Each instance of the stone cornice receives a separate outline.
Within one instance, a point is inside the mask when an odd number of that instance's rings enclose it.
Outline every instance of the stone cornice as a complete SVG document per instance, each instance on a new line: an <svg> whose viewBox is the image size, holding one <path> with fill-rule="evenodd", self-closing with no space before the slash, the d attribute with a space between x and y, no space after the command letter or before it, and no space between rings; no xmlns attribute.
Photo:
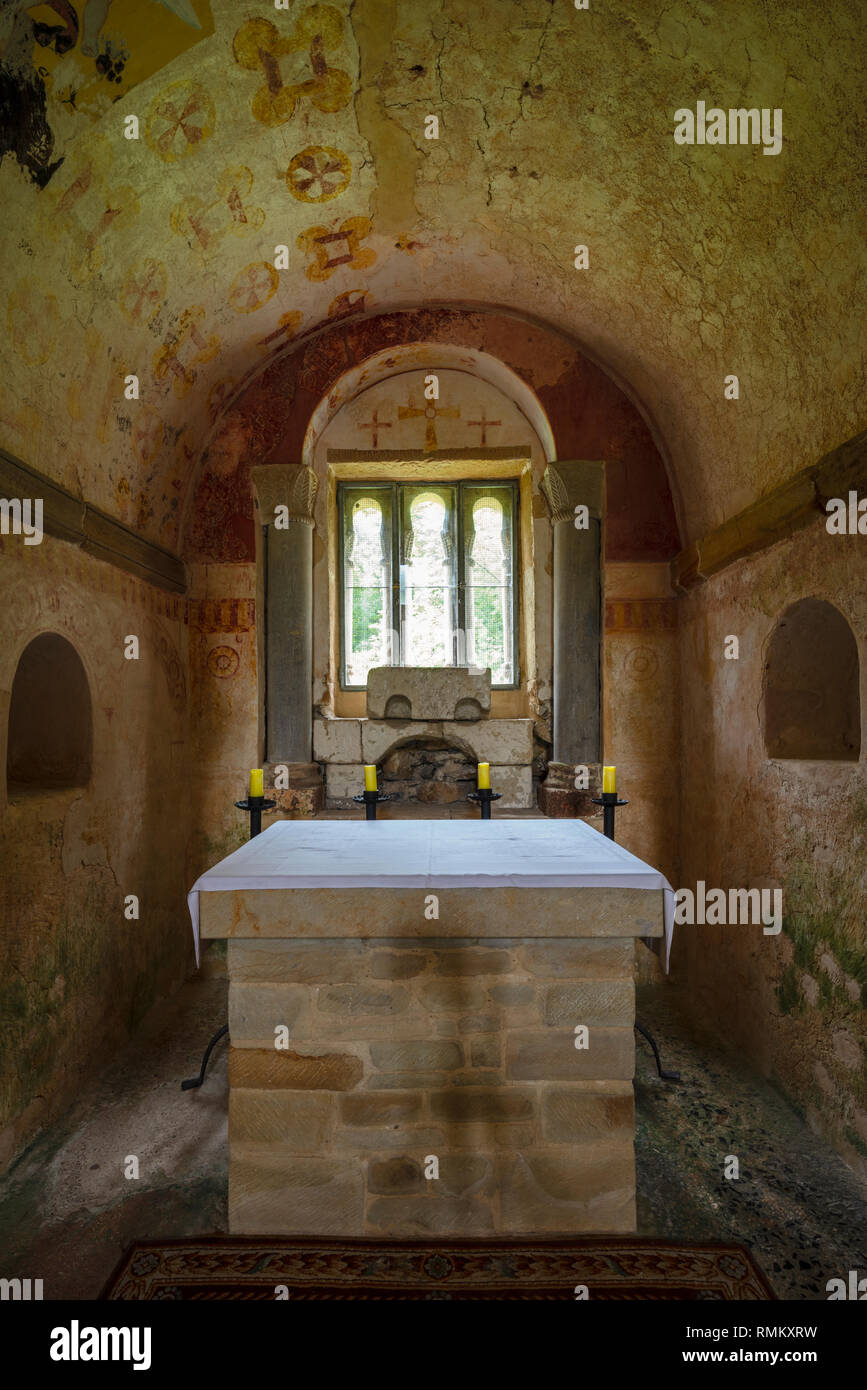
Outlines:
<svg viewBox="0 0 867 1390"><path fill-rule="evenodd" d="M672 588L684 593L736 561L778 542L826 513L826 502L833 497L846 497L850 489L867 494L867 434L867 430L835 449L759 500L680 552L671 563Z"/></svg>
<svg viewBox="0 0 867 1390"><path fill-rule="evenodd" d="M183 594L187 589L184 565L176 555L145 539L132 529L21 462L0 447L0 497L43 499L43 529L45 533L79 547L85 552L168 591Z"/></svg>

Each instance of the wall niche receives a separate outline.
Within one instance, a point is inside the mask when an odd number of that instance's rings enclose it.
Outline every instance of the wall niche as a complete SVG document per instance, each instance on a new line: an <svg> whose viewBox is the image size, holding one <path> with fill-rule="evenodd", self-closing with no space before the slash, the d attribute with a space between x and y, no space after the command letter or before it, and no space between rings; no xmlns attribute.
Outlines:
<svg viewBox="0 0 867 1390"><path fill-rule="evenodd" d="M793 604L780 618L769 642L764 672L765 749L769 758L783 759L857 761L860 754L860 725L859 660L856 639L845 617L836 607L824 600L808 598Z"/></svg>
<svg viewBox="0 0 867 1390"><path fill-rule="evenodd" d="M45 791L86 786L91 777L93 736L91 697L85 669L77 652L69 641L56 633L45 633L33 639L22 652L13 681L9 713L6 775L8 793Z"/></svg>

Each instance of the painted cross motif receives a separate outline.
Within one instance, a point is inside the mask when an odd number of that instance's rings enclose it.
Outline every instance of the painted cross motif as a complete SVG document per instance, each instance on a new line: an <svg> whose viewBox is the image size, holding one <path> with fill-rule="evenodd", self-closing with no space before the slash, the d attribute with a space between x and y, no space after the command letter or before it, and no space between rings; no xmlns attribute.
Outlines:
<svg viewBox="0 0 867 1390"><path fill-rule="evenodd" d="M137 458L142 464L147 464L154 458L160 447L163 436L163 421L155 411L145 405L137 414L132 434L133 448Z"/></svg>
<svg viewBox="0 0 867 1390"><path fill-rule="evenodd" d="M223 170L217 182L216 196L210 199L193 196L176 205L171 214L170 223L173 231L185 238L191 247L204 253L213 251L227 234L242 236L261 227L265 219L265 211L260 207L255 207L245 202L252 189L254 175L245 165Z"/></svg>
<svg viewBox="0 0 867 1390"><path fill-rule="evenodd" d="M60 319L55 296L41 294L33 282L26 280L10 293L7 308L7 329L17 352L31 366L41 365L49 359L55 348Z"/></svg>
<svg viewBox="0 0 867 1390"><path fill-rule="evenodd" d="M484 405L480 411L481 419L477 420L471 420L467 422L467 427L481 427L481 435L480 444L482 448L487 444L487 429L493 427L500 427L503 421L497 420L487 420Z"/></svg>
<svg viewBox="0 0 867 1390"><path fill-rule="evenodd" d="M74 281L80 282L90 277L103 263L105 238L112 226L121 220L128 221L139 213L139 203L135 190L129 186L107 188L94 169L94 162L89 162L60 196L55 205L55 215L60 225L67 219L73 219L78 232L73 239L74 249L70 258L69 271Z"/></svg>
<svg viewBox="0 0 867 1390"><path fill-rule="evenodd" d="M371 421L359 424L358 428L372 430L371 442L374 449L378 447L378 431L383 428L392 428L392 422L378 421L378 409L374 408Z"/></svg>
<svg viewBox="0 0 867 1390"><path fill-rule="evenodd" d="M310 203L319 203L332 200L345 190L351 179L351 165L348 157L335 147L310 146L296 154L288 166L286 173L287 186L294 197L300 201Z"/></svg>
<svg viewBox="0 0 867 1390"><path fill-rule="evenodd" d="M368 304L369 289L357 289L344 292L335 297L328 306L327 317L333 319L346 317L352 314L366 311Z"/></svg>
<svg viewBox="0 0 867 1390"><path fill-rule="evenodd" d="M148 323L155 317L165 299L167 284L166 268L161 262L148 259L129 269L120 293L119 302L122 312L133 323Z"/></svg>
<svg viewBox="0 0 867 1390"><path fill-rule="evenodd" d="M267 262L250 263L236 275L230 288L228 298L230 305L236 312L247 314L260 309L276 292L279 281L279 274L273 265Z"/></svg>
<svg viewBox="0 0 867 1390"><path fill-rule="evenodd" d="M430 401L422 408L413 407L411 397L408 407L399 407L398 414L400 419L425 418L426 426L424 447L425 453L438 448L436 429L436 421L439 416L446 418L460 418L460 408L437 408Z"/></svg>
<svg viewBox="0 0 867 1390"><path fill-rule="evenodd" d="M352 94L352 80L346 72L328 67L323 53L343 43L344 18L333 6L316 4L303 11L291 36L284 38L272 22L264 18L250 19L239 28L234 37L233 52L236 63L244 69L261 73L265 83L256 91L251 108L254 119L267 126L279 126L290 120L300 99L306 96L319 111L336 112L348 104ZM301 82L285 85L279 60L288 54L307 50L313 77Z"/></svg>
<svg viewBox="0 0 867 1390"><path fill-rule="evenodd" d="M171 84L158 94L152 103L146 119L145 136L148 145L164 162L175 162L196 152L213 132L215 121L215 107L206 90L198 82L183 80Z"/></svg>
<svg viewBox="0 0 867 1390"><path fill-rule="evenodd" d="M215 334L208 336L202 332L201 325L205 317L205 309L199 305L184 311L176 332L167 339L154 357L154 375L159 380L171 374L175 394L180 397L185 396L197 379L196 366L214 358L220 350L220 338ZM189 342L196 350L186 362L182 361L178 351Z"/></svg>
<svg viewBox="0 0 867 1390"><path fill-rule="evenodd" d="M314 261L306 267L306 277L317 282L327 280L342 264L356 270L369 267L377 260L376 252L369 248L359 248L359 242L368 236L371 230L370 219L360 216L344 220L337 230L331 231L327 226L317 226L309 229L298 237L297 244L303 251L314 256Z"/></svg>
<svg viewBox="0 0 867 1390"><path fill-rule="evenodd" d="M291 341L294 337L299 326L303 319L303 314L298 311L288 311L281 316L275 329L270 333L257 340L257 346L267 348L280 341Z"/></svg>

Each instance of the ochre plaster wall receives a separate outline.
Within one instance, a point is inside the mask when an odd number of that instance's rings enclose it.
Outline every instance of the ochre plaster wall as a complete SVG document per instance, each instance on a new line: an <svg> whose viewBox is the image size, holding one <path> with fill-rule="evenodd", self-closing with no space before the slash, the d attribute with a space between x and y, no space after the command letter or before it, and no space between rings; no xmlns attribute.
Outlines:
<svg viewBox="0 0 867 1390"><path fill-rule="evenodd" d="M73 1100L83 1077L120 1047L149 1008L179 984L192 965L191 935L183 920L182 904L188 883L185 863L188 699L186 606L183 599L163 593L54 539L26 548L19 536L0 539L0 924L0 1016L4 1033L0 1058L0 1167L41 1127ZM57 632L75 646L88 676L93 716L93 765L89 785L65 790L28 790L6 798L6 740L10 693L20 653L41 632ZM125 637L139 636L140 659L124 659ZM125 898L139 897L139 920L125 917Z"/></svg>
<svg viewBox="0 0 867 1390"><path fill-rule="evenodd" d="M864 924L867 913L867 782L863 752L860 762L773 761L766 758L762 725L762 675L766 645L777 621L792 601L808 595L829 600L845 615L858 641L861 671L862 730L867 706L867 572L862 537L829 536L821 521L755 557L738 562L690 593L680 604L682 736L682 886L739 887L762 884L783 889L784 926L781 934L764 936L760 926L676 926L673 973L697 1013L782 1084L817 1129L824 1131L851 1161L867 1172L867 949ZM739 636L739 660L724 660L724 638Z"/></svg>

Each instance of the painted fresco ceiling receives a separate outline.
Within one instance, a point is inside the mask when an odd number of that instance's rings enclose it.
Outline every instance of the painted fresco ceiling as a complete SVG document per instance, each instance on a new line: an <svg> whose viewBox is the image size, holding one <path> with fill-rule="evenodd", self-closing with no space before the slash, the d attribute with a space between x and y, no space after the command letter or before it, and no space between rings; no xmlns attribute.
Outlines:
<svg viewBox="0 0 867 1390"><path fill-rule="evenodd" d="M858 5L740 5L735 17L699 0L651 1L578 10L567 0L364 0L333 4L238 5L225 0L70 0L27 6L8 0L0 6L0 248L7 341L0 387L0 443L20 458L174 549L199 458L226 408L252 374L336 322L422 305L495 306L547 323L578 344L636 399L669 465L686 539L699 535L858 430L863 286L858 266L859 148L852 115L863 80L857 60ZM784 109L786 138L779 158L763 158L761 148L691 148L672 141L672 110L709 95L722 102ZM739 402L724 400L723 378L734 371L742 382ZM590 269L574 268L575 244L589 246ZM550 364L539 363L532 385L551 388ZM139 399L124 399L124 380L138 377ZM439 116L438 139L424 136L429 114Z"/></svg>

